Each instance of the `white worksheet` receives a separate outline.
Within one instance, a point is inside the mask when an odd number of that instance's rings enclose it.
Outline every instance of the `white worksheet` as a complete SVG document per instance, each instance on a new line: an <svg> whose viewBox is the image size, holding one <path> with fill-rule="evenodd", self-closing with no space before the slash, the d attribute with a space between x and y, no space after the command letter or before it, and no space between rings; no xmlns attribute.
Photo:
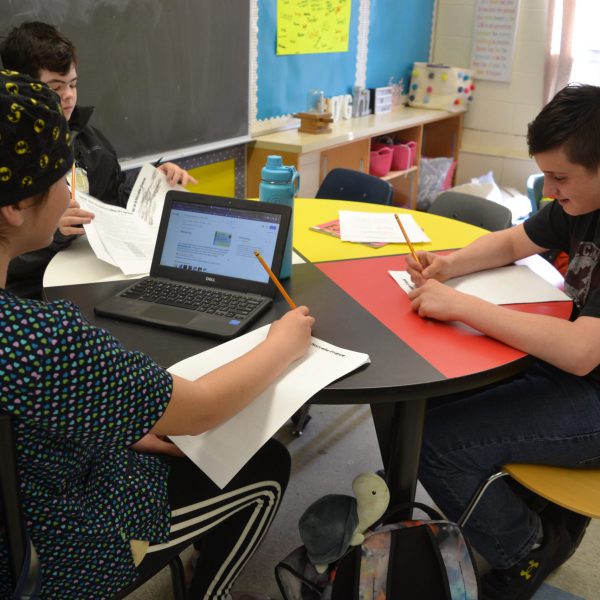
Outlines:
<svg viewBox="0 0 600 600"><path fill-rule="evenodd" d="M448 280L445 284L461 292L476 296L494 304L519 304L554 301L567 301L571 299L561 290L524 265L509 265L501 267L482 271ZM415 287L406 271L389 271L389 273L403 290L407 293Z"/></svg>
<svg viewBox="0 0 600 600"><path fill-rule="evenodd" d="M165 174L147 162L141 169L128 200L127 207L123 208L107 204L84 192L76 190L76 198L81 207L95 214L95 218L84 226L89 242L97 258L118 267L125 275L146 274L150 271L155 245L166 193L173 189L186 191L180 186L171 187L168 183Z"/></svg>
<svg viewBox="0 0 600 600"><path fill-rule="evenodd" d="M141 167L127 202L127 210L135 214L150 226L157 231L159 226L164 204L166 193L171 190L186 191L181 185L170 186L164 173L148 162Z"/></svg>
<svg viewBox="0 0 600 600"><path fill-rule="evenodd" d="M156 230L143 221L136 215L125 209L107 204L83 192L77 191L76 196L78 202L83 209L93 212L95 216L89 224L83 225L91 246L98 258L118 267L127 275L149 273L156 237Z"/></svg>
<svg viewBox="0 0 600 600"><path fill-rule="evenodd" d="M369 242L406 243L405 239L393 213L377 213L339 210L340 240L354 242ZM399 217L411 243L426 243L431 241L425 233L419 226L412 215L398 213Z"/></svg>
<svg viewBox="0 0 600 600"><path fill-rule="evenodd" d="M197 436L170 436L173 442L204 472L220 487L224 487L244 465L306 401L331 382L369 362L369 355L340 348L313 337L309 351L303 358L293 363L283 375L251 404L222 424ZM170 372L190 380L194 380L212 370L244 354L266 338L269 325L258 329L177 363L169 368Z"/></svg>

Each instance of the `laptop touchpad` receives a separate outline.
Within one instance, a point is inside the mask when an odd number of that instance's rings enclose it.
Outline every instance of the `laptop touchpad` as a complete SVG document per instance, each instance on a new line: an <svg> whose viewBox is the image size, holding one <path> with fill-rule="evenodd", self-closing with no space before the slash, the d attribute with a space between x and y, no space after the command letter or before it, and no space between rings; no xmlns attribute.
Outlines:
<svg viewBox="0 0 600 600"><path fill-rule="evenodd" d="M158 321L165 321L174 324L186 324L197 316L197 313L163 305L151 305L143 314L144 317L154 319Z"/></svg>

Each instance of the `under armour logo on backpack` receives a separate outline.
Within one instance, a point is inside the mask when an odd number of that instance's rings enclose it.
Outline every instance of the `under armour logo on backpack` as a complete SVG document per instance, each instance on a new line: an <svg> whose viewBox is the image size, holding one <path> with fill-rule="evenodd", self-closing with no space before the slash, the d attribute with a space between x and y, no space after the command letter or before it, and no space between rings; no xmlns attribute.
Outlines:
<svg viewBox="0 0 600 600"><path fill-rule="evenodd" d="M533 575L534 570L538 568L539 566L539 562L532 560L530 560L528 564L529 565L527 569L525 570L521 570L519 575L523 577L527 580L531 579Z"/></svg>

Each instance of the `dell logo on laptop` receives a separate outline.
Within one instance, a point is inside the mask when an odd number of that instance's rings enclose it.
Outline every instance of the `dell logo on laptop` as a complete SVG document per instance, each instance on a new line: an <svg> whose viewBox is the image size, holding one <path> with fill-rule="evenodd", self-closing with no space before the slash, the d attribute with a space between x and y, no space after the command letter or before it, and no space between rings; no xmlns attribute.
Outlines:
<svg viewBox="0 0 600 600"><path fill-rule="evenodd" d="M211 282L216 283L216 279L213 277L206 276L205 279L207 281Z"/></svg>

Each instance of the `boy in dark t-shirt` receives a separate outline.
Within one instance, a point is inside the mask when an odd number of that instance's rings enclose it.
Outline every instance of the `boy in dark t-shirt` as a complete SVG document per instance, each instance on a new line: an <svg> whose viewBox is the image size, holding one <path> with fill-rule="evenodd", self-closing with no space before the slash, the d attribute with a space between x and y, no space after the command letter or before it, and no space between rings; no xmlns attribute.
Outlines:
<svg viewBox="0 0 600 600"><path fill-rule="evenodd" d="M439 506L452 519L458 518L481 483L505 463L530 463L572 467L600 465L600 191L600 87L573 84L561 90L528 127L528 150L544 174L544 195L555 199L522 225L486 235L461 250L445 256L422 252L419 264L408 256L409 271L417 287L410 295L413 308L420 316L447 321L459 321L537 358L533 367L518 377L475 393L436 400L428 411L419 478ZM579 529L565 526L565 514L549 520L549 512L556 517L557 511L535 511L507 480L493 483L465 528L475 547L493 567L483 580L484 598L529 599L547 575L570 556L587 522L580 520ZM575 302L570 320L515 311L461 293L441 283L452 277L504 265L549 249L566 251L570 257L564 289Z"/></svg>

